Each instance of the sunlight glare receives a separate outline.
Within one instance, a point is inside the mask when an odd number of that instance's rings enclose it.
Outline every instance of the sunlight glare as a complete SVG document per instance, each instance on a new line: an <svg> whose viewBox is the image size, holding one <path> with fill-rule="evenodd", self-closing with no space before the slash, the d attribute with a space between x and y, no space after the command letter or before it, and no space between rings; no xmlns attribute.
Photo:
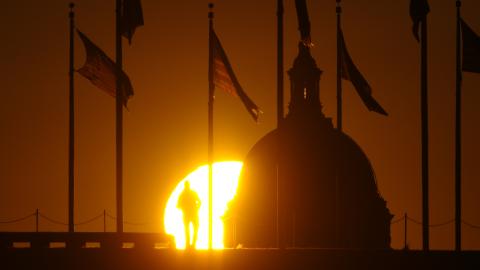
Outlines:
<svg viewBox="0 0 480 270"><path fill-rule="evenodd" d="M166 233L175 237L176 249L185 249L185 237L182 214L181 210L177 208L178 199L184 187L184 182L188 180L190 183L191 189L197 192L201 201L201 206L199 210L199 222L198 237L196 249L208 249L208 178L208 165L204 165L199 167L178 183L168 200L165 211L164 220L164 224ZM214 249L223 249L224 245L223 241L224 235L224 229L222 217L226 212L228 203L234 198L237 189L239 176L244 163L237 161L227 161L225 162L217 162L213 164L213 224L212 228L213 232L212 241L212 245ZM193 236L193 228L191 228L191 233Z"/></svg>

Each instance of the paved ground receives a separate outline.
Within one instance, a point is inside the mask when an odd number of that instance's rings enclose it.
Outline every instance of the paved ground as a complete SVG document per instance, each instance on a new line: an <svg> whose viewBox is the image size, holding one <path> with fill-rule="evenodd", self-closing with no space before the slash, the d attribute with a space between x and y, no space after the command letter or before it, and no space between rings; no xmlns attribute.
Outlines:
<svg viewBox="0 0 480 270"><path fill-rule="evenodd" d="M169 249L137 248L85 248L77 249L55 248L27 248L23 249L3 248L0 252L0 269L112 269L116 270L131 269L326 269L370 269L465 269L480 270L480 252L467 252L457 253L449 251L434 251L427 253L416 251L374 251L315 249L287 249L283 250L271 249L245 249L214 251L180 251Z"/></svg>

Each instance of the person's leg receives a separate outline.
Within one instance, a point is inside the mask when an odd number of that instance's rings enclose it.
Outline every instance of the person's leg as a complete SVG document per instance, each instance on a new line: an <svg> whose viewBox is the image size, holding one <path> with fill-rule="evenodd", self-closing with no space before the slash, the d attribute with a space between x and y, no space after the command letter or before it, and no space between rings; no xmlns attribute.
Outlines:
<svg viewBox="0 0 480 270"><path fill-rule="evenodd" d="M184 222L185 236L185 247L187 250L190 246L190 232L189 228L190 223L188 219L184 218Z"/></svg>
<svg viewBox="0 0 480 270"><path fill-rule="evenodd" d="M198 232L199 223L198 218L198 216L197 216L193 219L192 224L193 222L194 231L192 247L195 248L196 248L196 244Z"/></svg>

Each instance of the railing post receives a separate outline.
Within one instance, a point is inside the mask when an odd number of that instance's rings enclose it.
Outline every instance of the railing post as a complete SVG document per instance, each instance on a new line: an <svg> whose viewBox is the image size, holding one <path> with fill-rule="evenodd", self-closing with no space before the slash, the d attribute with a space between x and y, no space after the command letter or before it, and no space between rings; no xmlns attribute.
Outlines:
<svg viewBox="0 0 480 270"><path fill-rule="evenodd" d="M404 218L404 249L406 250L408 246L407 239L407 222L408 216L407 218L407 214L405 211Z"/></svg>
<svg viewBox="0 0 480 270"><path fill-rule="evenodd" d="M104 208L103 215L103 231L106 232L106 211Z"/></svg>
<svg viewBox="0 0 480 270"><path fill-rule="evenodd" d="M295 247L296 245L296 213L297 212L293 211L292 216L292 247Z"/></svg>
<svg viewBox="0 0 480 270"><path fill-rule="evenodd" d="M38 232L39 232L39 210L37 207L35 214L35 231Z"/></svg>
<svg viewBox="0 0 480 270"><path fill-rule="evenodd" d="M233 219L233 240L234 248L236 247L237 243L237 228L236 219Z"/></svg>

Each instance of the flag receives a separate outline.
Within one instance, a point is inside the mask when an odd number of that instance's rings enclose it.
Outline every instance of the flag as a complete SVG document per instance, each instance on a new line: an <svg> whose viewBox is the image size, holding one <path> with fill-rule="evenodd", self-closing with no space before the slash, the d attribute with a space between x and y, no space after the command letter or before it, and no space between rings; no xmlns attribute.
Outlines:
<svg viewBox="0 0 480 270"><path fill-rule="evenodd" d="M427 0L411 0L410 5L410 15L413 22L413 24L412 28L413 34L416 40L419 41L419 27L421 22L425 19L427 15L430 11L430 8L428 3Z"/></svg>
<svg viewBox="0 0 480 270"><path fill-rule="evenodd" d="M303 44L307 47L313 47L313 44L311 38L311 27L309 19L308 11L306 3L306 0L295 0L295 4L296 8L299 27L299 29L301 36L301 40Z"/></svg>
<svg viewBox="0 0 480 270"><path fill-rule="evenodd" d="M114 97L116 96L117 80L120 80L120 88L123 94L123 100L125 107L128 100L133 94L133 89L130 80L126 74L97 46L81 32L77 30L78 33L85 46L87 58L85 64L77 72L92 82L92 84Z"/></svg>
<svg viewBox="0 0 480 270"><path fill-rule="evenodd" d="M140 0L123 0L121 16L121 32L122 36L123 36L129 40L130 45L135 31L137 27L145 25L144 24L143 14Z"/></svg>
<svg viewBox="0 0 480 270"><path fill-rule="evenodd" d="M216 88L221 89L234 96L238 96L241 100L248 111L256 122L258 118L261 111L258 107L247 95L242 88L237 79L234 73L230 63L224 50L217 36L213 30L211 30L211 42L210 46L213 46L211 50L213 54L211 59L210 64L214 66L209 69L213 72L213 82Z"/></svg>
<svg viewBox="0 0 480 270"><path fill-rule="evenodd" d="M341 74L342 78L351 82L364 103L370 111L374 111L383 115L387 116L388 114L381 106L372 96L372 91L370 86L366 80L357 68L353 62L347 50L342 31L340 30L339 32L341 40L341 54L342 52Z"/></svg>
<svg viewBox="0 0 480 270"><path fill-rule="evenodd" d="M480 73L480 37L460 18L461 24L462 35L463 45L463 51L462 70L464 71L471 72Z"/></svg>

